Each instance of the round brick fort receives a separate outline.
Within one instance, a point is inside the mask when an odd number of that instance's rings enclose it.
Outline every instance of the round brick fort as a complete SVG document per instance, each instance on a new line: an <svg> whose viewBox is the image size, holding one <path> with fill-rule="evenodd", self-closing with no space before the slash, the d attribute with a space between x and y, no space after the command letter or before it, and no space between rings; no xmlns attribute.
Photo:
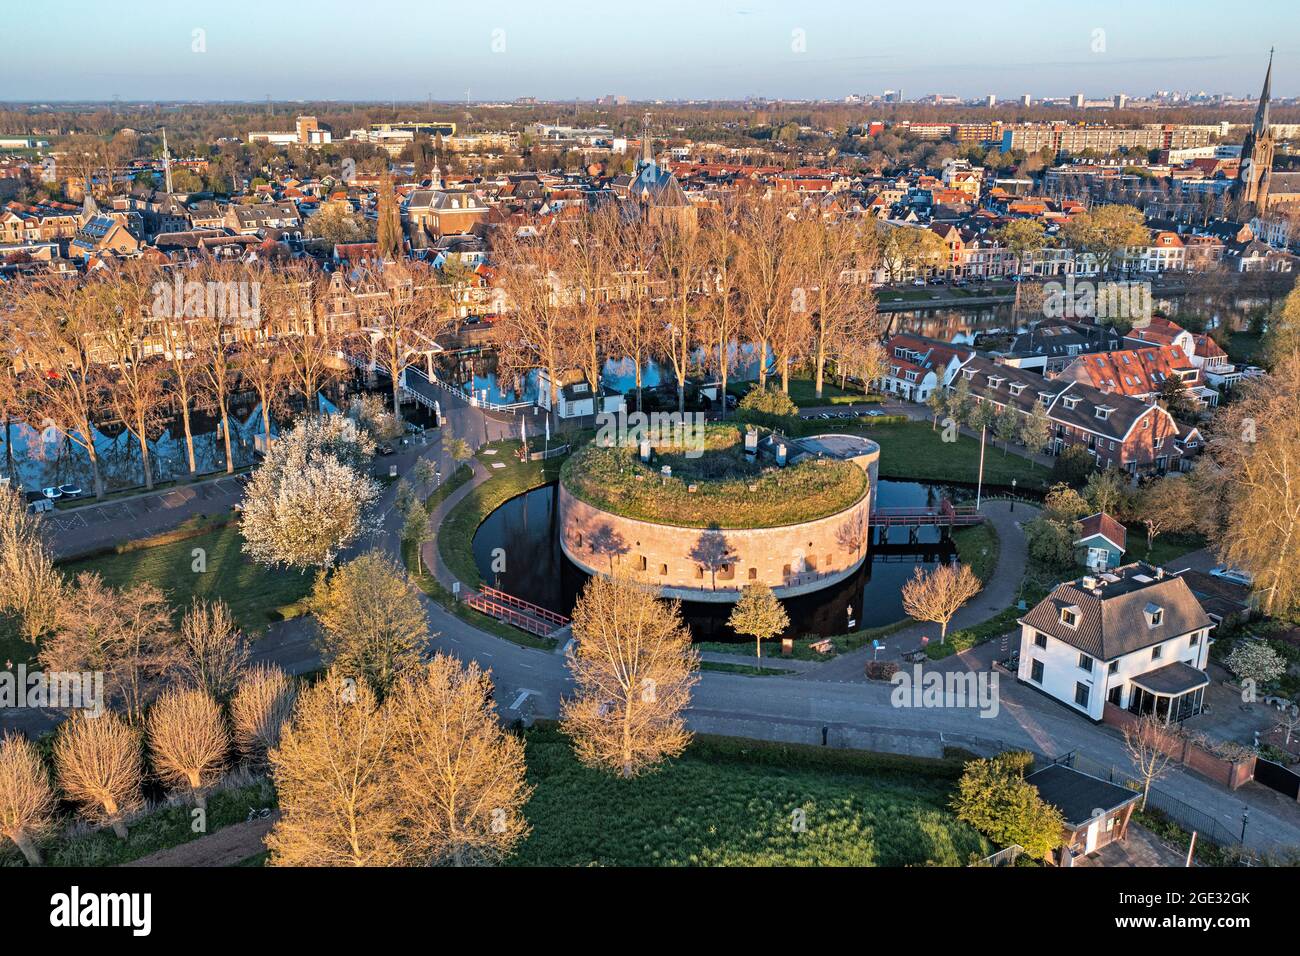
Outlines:
<svg viewBox="0 0 1300 956"><path fill-rule="evenodd" d="M866 559L869 540L869 522L877 474L879 446L860 436L826 435L803 439L763 439L757 457L772 469L817 467L819 463L850 463L866 473L866 480L854 482L853 500L811 520L746 527L721 527L633 517L612 506L600 506L575 493L576 484L562 477L558 491L558 518L561 548L570 561L592 575L622 572L657 587L664 597L703 602L735 602L744 586L760 582L771 587L778 597L791 597L829 587L854 574ZM648 467L640 477L646 494L654 494L658 477ZM763 508L755 508L757 522L763 518Z"/></svg>

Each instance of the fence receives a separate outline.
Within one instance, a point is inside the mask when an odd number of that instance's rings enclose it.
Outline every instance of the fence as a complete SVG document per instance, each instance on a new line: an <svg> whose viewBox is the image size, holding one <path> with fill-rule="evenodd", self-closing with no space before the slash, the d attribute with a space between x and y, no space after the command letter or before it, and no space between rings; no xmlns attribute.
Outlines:
<svg viewBox="0 0 1300 956"><path fill-rule="evenodd" d="M972 865L982 867L1013 866L1018 858L1024 851L1023 847L1018 844L1013 844L996 852Z"/></svg>
<svg viewBox="0 0 1300 956"><path fill-rule="evenodd" d="M1197 832L1200 837L1224 847L1232 847L1241 845L1241 834L1229 829L1225 824L1201 810L1177 798L1153 785L1147 795L1146 808L1159 811L1184 829ZM1143 785L1128 773L1112 765L1108 765L1072 751L1057 758L1052 762L1067 765L1079 771L1140 792Z"/></svg>

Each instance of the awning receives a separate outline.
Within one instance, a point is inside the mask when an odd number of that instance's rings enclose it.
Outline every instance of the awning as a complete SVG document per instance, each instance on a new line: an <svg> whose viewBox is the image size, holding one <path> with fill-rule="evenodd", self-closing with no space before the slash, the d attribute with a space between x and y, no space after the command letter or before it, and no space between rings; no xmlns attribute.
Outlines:
<svg viewBox="0 0 1300 956"><path fill-rule="evenodd" d="M1165 696L1177 696L1208 685L1209 679L1207 673L1183 662L1174 662L1137 676L1131 679L1134 684L1154 694Z"/></svg>

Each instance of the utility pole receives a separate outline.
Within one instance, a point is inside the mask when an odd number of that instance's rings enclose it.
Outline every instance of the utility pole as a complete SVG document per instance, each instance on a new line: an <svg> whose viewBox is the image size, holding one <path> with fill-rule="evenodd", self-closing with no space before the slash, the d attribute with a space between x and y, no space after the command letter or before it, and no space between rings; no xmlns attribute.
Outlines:
<svg viewBox="0 0 1300 956"><path fill-rule="evenodd" d="M984 466L985 446L985 434L987 427L986 425L981 425L981 442L979 472L977 486L977 512L981 506L982 496L982 483Z"/></svg>

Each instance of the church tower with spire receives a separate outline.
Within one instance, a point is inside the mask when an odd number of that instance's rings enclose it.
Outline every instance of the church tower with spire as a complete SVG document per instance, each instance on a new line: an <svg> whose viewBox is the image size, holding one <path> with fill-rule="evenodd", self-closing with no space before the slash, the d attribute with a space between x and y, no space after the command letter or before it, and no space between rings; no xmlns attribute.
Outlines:
<svg viewBox="0 0 1300 956"><path fill-rule="evenodd" d="M1263 211L1267 206L1275 144L1270 122L1271 76L1273 53L1271 49L1268 66L1253 124L1243 143L1240 168L1234 190L1237 199L1245 203L1252 204L1257 211Z"/></svg>

